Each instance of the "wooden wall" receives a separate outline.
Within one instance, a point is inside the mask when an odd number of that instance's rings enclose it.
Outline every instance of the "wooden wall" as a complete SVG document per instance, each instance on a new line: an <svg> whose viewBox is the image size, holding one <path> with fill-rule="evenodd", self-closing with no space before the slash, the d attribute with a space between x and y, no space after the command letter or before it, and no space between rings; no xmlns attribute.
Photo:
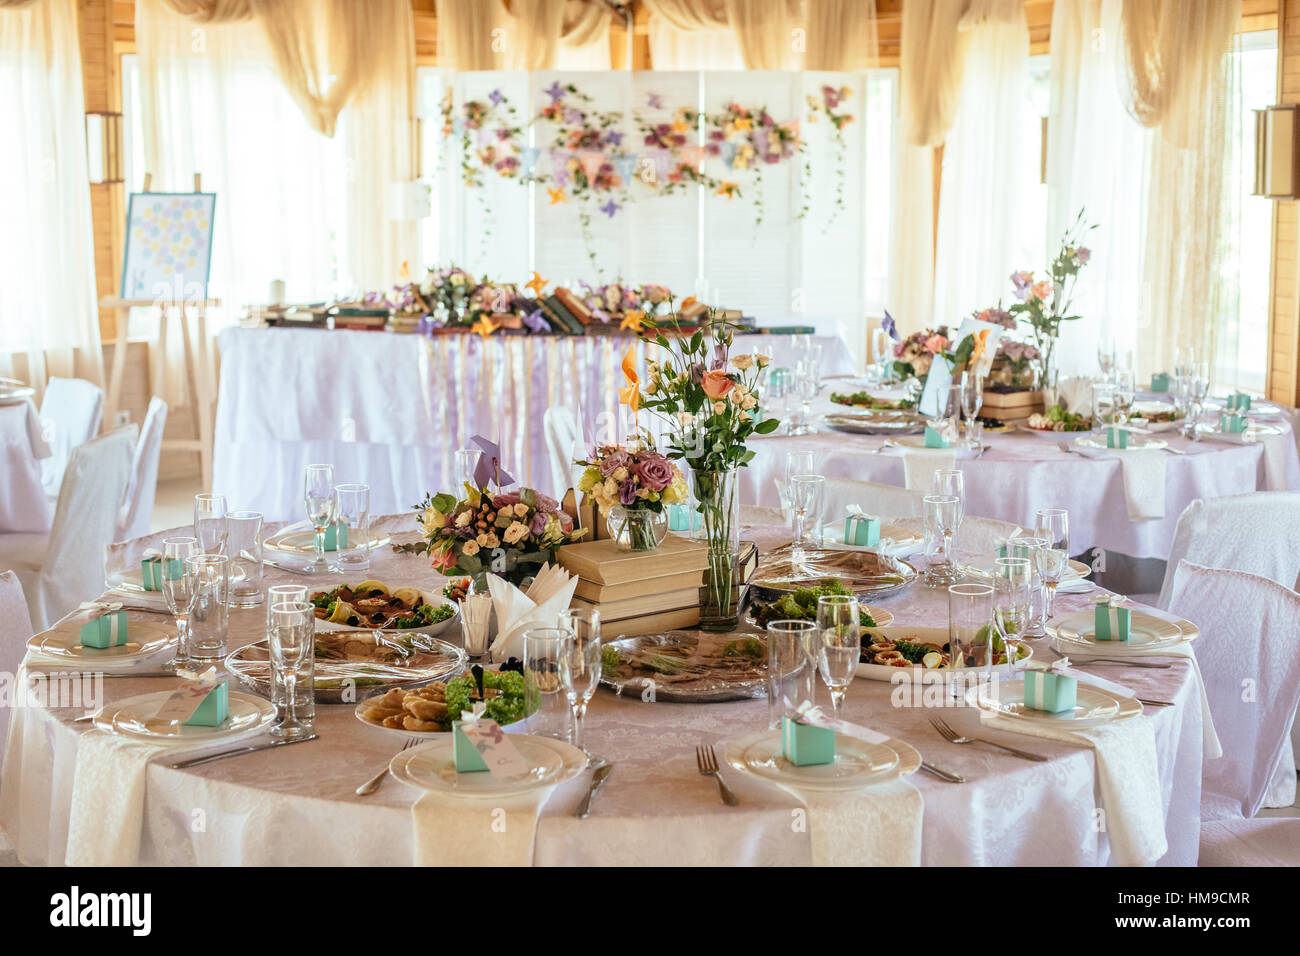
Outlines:
<svg viewBox="0 0 1300 956"><path fill-rule="evenodd" d="M1267 391L1271 400L1294 406L1300 406L1300 272L1297 268L1297 241L1300 228L1300 204L1296 201L1274 201L1271 281L1270 350ZM1279 48L1278 104L1300 103L1300 0L1278 0Z"/></svg>

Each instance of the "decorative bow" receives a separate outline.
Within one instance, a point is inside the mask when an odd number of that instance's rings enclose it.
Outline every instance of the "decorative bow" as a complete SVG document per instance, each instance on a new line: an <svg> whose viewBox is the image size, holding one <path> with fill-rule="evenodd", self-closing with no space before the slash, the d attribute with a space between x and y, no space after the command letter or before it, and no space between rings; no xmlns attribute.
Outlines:
<svg viewBox="0 0 1300 956"><path fill-rule="evenodd" d="M619 403L628 405L635 415L639 409L640 398L639 387L639 377L636 370L635 351L633 346L629 346L622 362L622 370L628 383L627 387L618 389Z"/></svg>
<svg viewBox="0 0 1300 956"><path fill-rule="evenodd" d="M1048 666L1047 671L1051 673L1065 674L1071 663L1068 657L1063 657L1058 660L1053 662Z"/></svg>
<svg viewBox="0 0 1300 956"><path fill-rule="evenodd" d="M472 703L472 708L468 711L462 710L460 717L461 724L476 727L485 713L486 705L486 701L477 701Z"/></svg>
<svg viewBox="0 0 1300 956"><path fill-rule="evenodd" d="M218 682L217 669L215 665L211 665L206 670L202 671L178 668L175 673L181 680L192 682L199 687L214 685Z"/></svg>
<svg viewBox="0 0 1300 956"><path fill-rule="evenodd" d="M123 604L120 602L104 602L91 601L80 604L78 611L99 611L95 616L98 617L108 613L114 613L123 609Z"/></svg>

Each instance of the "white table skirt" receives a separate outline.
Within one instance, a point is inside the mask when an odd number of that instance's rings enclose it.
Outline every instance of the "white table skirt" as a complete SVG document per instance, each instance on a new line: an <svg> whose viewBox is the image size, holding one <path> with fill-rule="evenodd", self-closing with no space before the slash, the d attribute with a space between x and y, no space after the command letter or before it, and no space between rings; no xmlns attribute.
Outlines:
<svg viewBox="0 0 1300 956"><path fill-rule="evenodd" d="M0 532L44 533L50 530L53 514L52 503L45 493L42 484L40 459L48 457L51 453L41 434L40 422L34 404L27 402L0 406Z"/></svg>
<svg viewBox="0 0 1300 956"><path fill-rule="evenodd" d="M141 852L141 863L247 865L392 865L412 862L412 791L390 778L373 797L357 798L352 789L383 766L401 744L400 738L357 722L351 706L317 706L317 741L225 760L184 771L149 766ZM727 774L745 802L738 809L721 806L713 783L696 773L693 747L753 731L767 719L764 699L705 705L647 703L599 691L587 717L588 747L614 762L613 772L586 822L570 816L586 775L558 788L545 807L537 832L535 862L543 864L801 864L810 860L808 836L791 826L794 799ZM932 865L1104 865L1110 861L1106 835L1094 831L1095 769L1091 750L1025 736L1010 742L1052 757L1046 764L1029 763L981 746L956 747L941 740L925 721L925 711L892 706L890 685L859 679L850 688L845 716L912 743L929 760L968 777L965 785L948 784L920 772L910 779L924 795L923 862ZM68 817L79 736L86 725L71 723L75 710L16 709L0 787L0 821L27 864L61 863L67 851ZM1193 865L1197 858L1202 745L1200 701L1185 664L1167 671L1108 668L1104 676L1126 684L1142 695L1174 700L1177 706L1147 710L1155 730L1169 850L1162 864ZM881 601L902 624L935 625L947 618L940 595L915 586ZM434 588L439 580L422 558L387 553L372 562L375 577ZM265 620L261 608L231 612L231 646L255 639ZM169 679L117 679L104 682L109 701L170 686ZM114 548L114 564L123 566L167 532ZM977 719L971 711L946 709L944 716L961 727ZM1084 608L1087 595L1061 595L1062 609ZM756 534L764 547L779 531ZM272 572L269 584L295 579Z"/></svg>
<svg viewBox="0 0 1300 956"><path fill-rule="evenodd" d="M620 363L631 339L618 337L499 336L486 341L476 335L417 336L375 332L231 328L220 333L221 373L214 441L213 490L226 495L231 507L261 510L269 521L302 518L301 484L307 463L333 462L337 480L369 482L373 513L397 512L410 508L428 492L450 489L455 479L453 454L476 433L501 442L505 467L522 482L550 491L551 478L542 421L546 408L565 405L576 413L588 440L603 422L612 422L617 409L617 388L623 385ZM852 360L842 338L820 335L825 375L852 374ZM794 345L791 336L738 337L735 351L757 350L788 357ZM637 340L639 364L656 349Z"/></svg>
<svg viewBox="0 0 1300 956"><path fill-rule="evenodd" d="M1095 546L1138 557L1167 558L1179 516L1192 500L1267 490L1262 445L1239 445L1203 440L1195 443L1168 432L1158 435L1186 455L1164 454L1166 471L1166 500L1164 518L1134 522L1127 513L1121 465L1116 458L1088 459L1061 451L1058 442L1022 433L987 433L983 443L991 449L977 459L957 460L955 466L965 471L966 514L1014 522L1030 528L1037 508L1068 508L1072 552L1076 554ZM883 445L883 437L837 432L822 427L818 433L801 436L760 436L749 444L757 455L741 473L741 500L764 506L779 506L775 479L784 479L787 453L794 451L814 451L819 473L831 478L848 478L903 487L905 465L898 451L875 452ZM1288 490L1300 491L1300 462L1288 424L1286 474ZM873 510L869 500L859 503L868 512ZM820 412L834 407L823 402Z"/></svg>

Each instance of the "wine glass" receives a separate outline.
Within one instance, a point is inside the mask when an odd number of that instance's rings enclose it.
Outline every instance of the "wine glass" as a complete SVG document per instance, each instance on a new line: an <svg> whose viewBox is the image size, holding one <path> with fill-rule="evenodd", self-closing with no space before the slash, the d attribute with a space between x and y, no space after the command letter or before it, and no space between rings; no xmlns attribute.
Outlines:
<svg viewBox="0 0 1300 956"><path fill-rule="evenodd" d="M483 453L481 449L473 448L464 448L456 451L456 471L458 483L462 486L475 487L475 475Z"/></svg>
<svg viewBox="0 0 1300 956"><path fill-rule="evenodd" d="M994 586L983 584L962 583L951 585L948 589L949 621L949 648L951 667L958 670L979 668L983 666L988 669L992 660L991 649ZM952 682L952 697L957 700L964 690L964 681L955 678Z"/></svg>
<svg viewBox="0 0 1300 956"><path fill-rule="evenodd" d="M558 615L558 626L569 634L560 651L559 666L560 677L573 717L573 745L583 750L584 719L588 705L598 686L602 670L600 614L598 610L569 609Z"/></svg>
<svg viewBox="0 0 1300 956"><path fill-rule="evenodd" d="M791 483L794 476L804 474L817 474L814 461L814 453L810 451L791 451L786 454L784 480L784 488L778 488L783 510L789 510L792 506L792 493Z"/></svg>
<svg viewBox="0 0 1300 956"><path fill-rule="evenodd" d="M228 534L227 519L227 504L224 495L203 493L195 495L194 514L194 536L198 541L201 552L207 554L224 554Z"/></svg>
<svg viewBox="0 0 1300 956"><path fill-rule="evenodd" d="M333 466L328 464L310 464L306 467L305 482L305 500L307 516L313 527L316 558L305 570L315 573L330 571L330 567L325 555L325 538L328 527L334 520L335 500Z"/></svg>
<svg viewBox="0 0 1300 956"><path fill-rule="evenodd" d="M169 610L174 618L177 629L178 643L174 659L167 665L175 669L185 669L191 665L189 649L188 618L193 594L191 577L184 572L187 560L201 553L198 538L190 536L163 538L162 581L162 592Z"/></svg>
<svg viewBox="0 0 1300 956"><path fill-rule="evenodd" d="M290 585L282 584L272 586L267 589L267 602L266 626L268 634L272 626L271 609L280 604L310 603L308 587L301 585Z"/></svg>
<svg viewBox="0 0 1300 956"><path fill-rule="evenodd" d="M279 716L279 722L271 731L273 736L283 739L295 739L312 734L313 713L309 718L298 697L310 698L314 709L314 693L310 672L313 668L313 655L315 619L313 605L305 602L275 604L269 611L271 623L268 639L273 681L282 689L283 712ZM305 678L303 686L299 688L299 680Z"/></svg>
<svg viewBox="0 0 1300 956"><path fill-rule="evenodd" d="M861 648L861 624L859 607L856 597L849 595L823 595L817 599L817 622L819 642L818 661L820 673L831 694L834 711L837 718L843 719L843 707L848 687L855 675Z"/></svg>
<svg viewBox="0 0 1300 956"><path fill-rule="evenodd" d="M960 499L951 495L930 495L923 498L923 530L927 568L925 575L925 585L932 588L954 583L960 576L955 560L955 541L960 525Z"/></svg>
<svg viewBox="0 0 1300 956"><path fill-rule="evenodd" d="M1092 406L1092 429L1101 430L1107 422L1108 413L1113 419L1115 385L1111 383L1094 383L1091 388Z"/></svg>
<svg viewBox="0 0 1300 956"><path fill-rule="evenodd" d="M967 436L968 440L973 440L975 427L978 423L978 417L982 408L984 385L983 376L969 370L962 373L961 386L961 403L962 411L966 420Z"/></svg>
<svg viewBox="0 0 1300 956"><path fill-rule="evenodd" d="M1035 513L1035 524L1034 537L1044 538L1046 546L1063 550L1068 553L1069 547L1069 524L1068 511L1064 509L1038 509Z"/></svg>
<svg viewBox="0 0 1300 956"><path fill-rule="evenodd" d="M936 469L933 474L932 481L931 495L942 496L953 496L958 499L957 514L958 525L964 519L964 472L959 469Z"/></svg>
<svg viewBox="0 0 1300 956"><path fill-rule="evenodd" d="M1113 394L1113 403L1115 414L1115 418L1118 423L1127 423L1136 392L1134 372L1130 369L1118 369L1115 374L1115 388Z"/></svg>
<svg viewBox="0 0 1300 956"><path fill-rule="evenodd" d="M802 474L794 476L791 480L791 490L793 521L792 535L793 547L797 550L821 547L821 523L826 491L826 479L819 475Z"/></svg>
<svg viewBox="0 0 1300 956"><path fill-rule="evenodd" d="M1027 628L1029 613L1031 575L1031 564L1028 559L1017 557L995 558L994 572L995 608L994 623L1003 640L1008 674L1013 674L1018 652L1012 641L1011 635L1022 636Z"/></svg>
<svg viewBox="0 0 1300 956"><path fill-rule="evenodd" d="M1099 368L1104 378L1108 380L1115 366L1116 356L1116 347L1115 340L1109 336L1104 336L1099 339L1097 347L1097 359Z"/></svg>
<svg viewBox="0 0 1300 956"><path fill-rule="evenodd" d="M1044 612L1045 621L1050 621L1054 615L1054 601L1057 588L1068 564L1068 554L1063 548L1044 546L1034 552L1037 569L1047 591Z"/></svg>

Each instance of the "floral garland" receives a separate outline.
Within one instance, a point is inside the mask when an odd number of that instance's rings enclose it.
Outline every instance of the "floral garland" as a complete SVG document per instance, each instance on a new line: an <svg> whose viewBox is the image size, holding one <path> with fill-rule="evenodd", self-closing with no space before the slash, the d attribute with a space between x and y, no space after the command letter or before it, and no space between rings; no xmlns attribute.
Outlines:
<svg viewBox="0 0 1300 956"><path fill-rule="evenodd" d="M846 111L837 111L838 107L852 96L852 89L846 86L837 88L824 84L821 89L821 99L811 95L806 98L810 109L808 117L809 122L817 122L819 116L824 114L832 125L835 144L836 183L835 211L825 225L826 231L846 207L845 197L846 181L845 159L847 147L844 128L854 121L854 116ZM806 181L811 181L811 170L809 162L805 159L804 169ZM806 201L800 217L806 214L808 208Z"/></svg>
<svg viewBox="0 0 1300 956"><path fill-rule="evenodd" d="M755 189L754 200L756 209L755 228L762 224L764 216L762 170L765 165L775 165L803 151L803 146L799 138L797 122L777 124L765 107L747 109L732 101L721 113L706 116L707 135L705 148L709 155L721 156L729 168L752 171ZM715 189L715 193L732 198L741 195L737 183L723 182Z"/></svg>
<svg viewBox="0 0 1300 956"><path fill-rule="evenodd" d="M642 183L662 195L669 195L685 189L688 184L695 184L717 192L724 183L702 171L702 160L705 155L717 156L720 151L717 147L687 147L688 131L698 124L702 114L681 106L676 112L672 122L652 122L639 114L635 116L638 132L644 145L669 158L669 170L660 170L657 163L649 167L655 170L655 175L640 177Z"/></svg>
<svg viewBox="0 0 1300 956"><path fill-rule="evenodd" d="M492 228L486 196L482 191L488 170L503 178L520 180L523 131L516 110L500 89L493 89L485 100L468 100L461 105L460 116L456 119L450 89L444 97L442 111L444 137L454 136L459 128L460 140L460 166L462 182L467 187L478 189L481 229L479 234L481 250L485 250Z"/></svg>

